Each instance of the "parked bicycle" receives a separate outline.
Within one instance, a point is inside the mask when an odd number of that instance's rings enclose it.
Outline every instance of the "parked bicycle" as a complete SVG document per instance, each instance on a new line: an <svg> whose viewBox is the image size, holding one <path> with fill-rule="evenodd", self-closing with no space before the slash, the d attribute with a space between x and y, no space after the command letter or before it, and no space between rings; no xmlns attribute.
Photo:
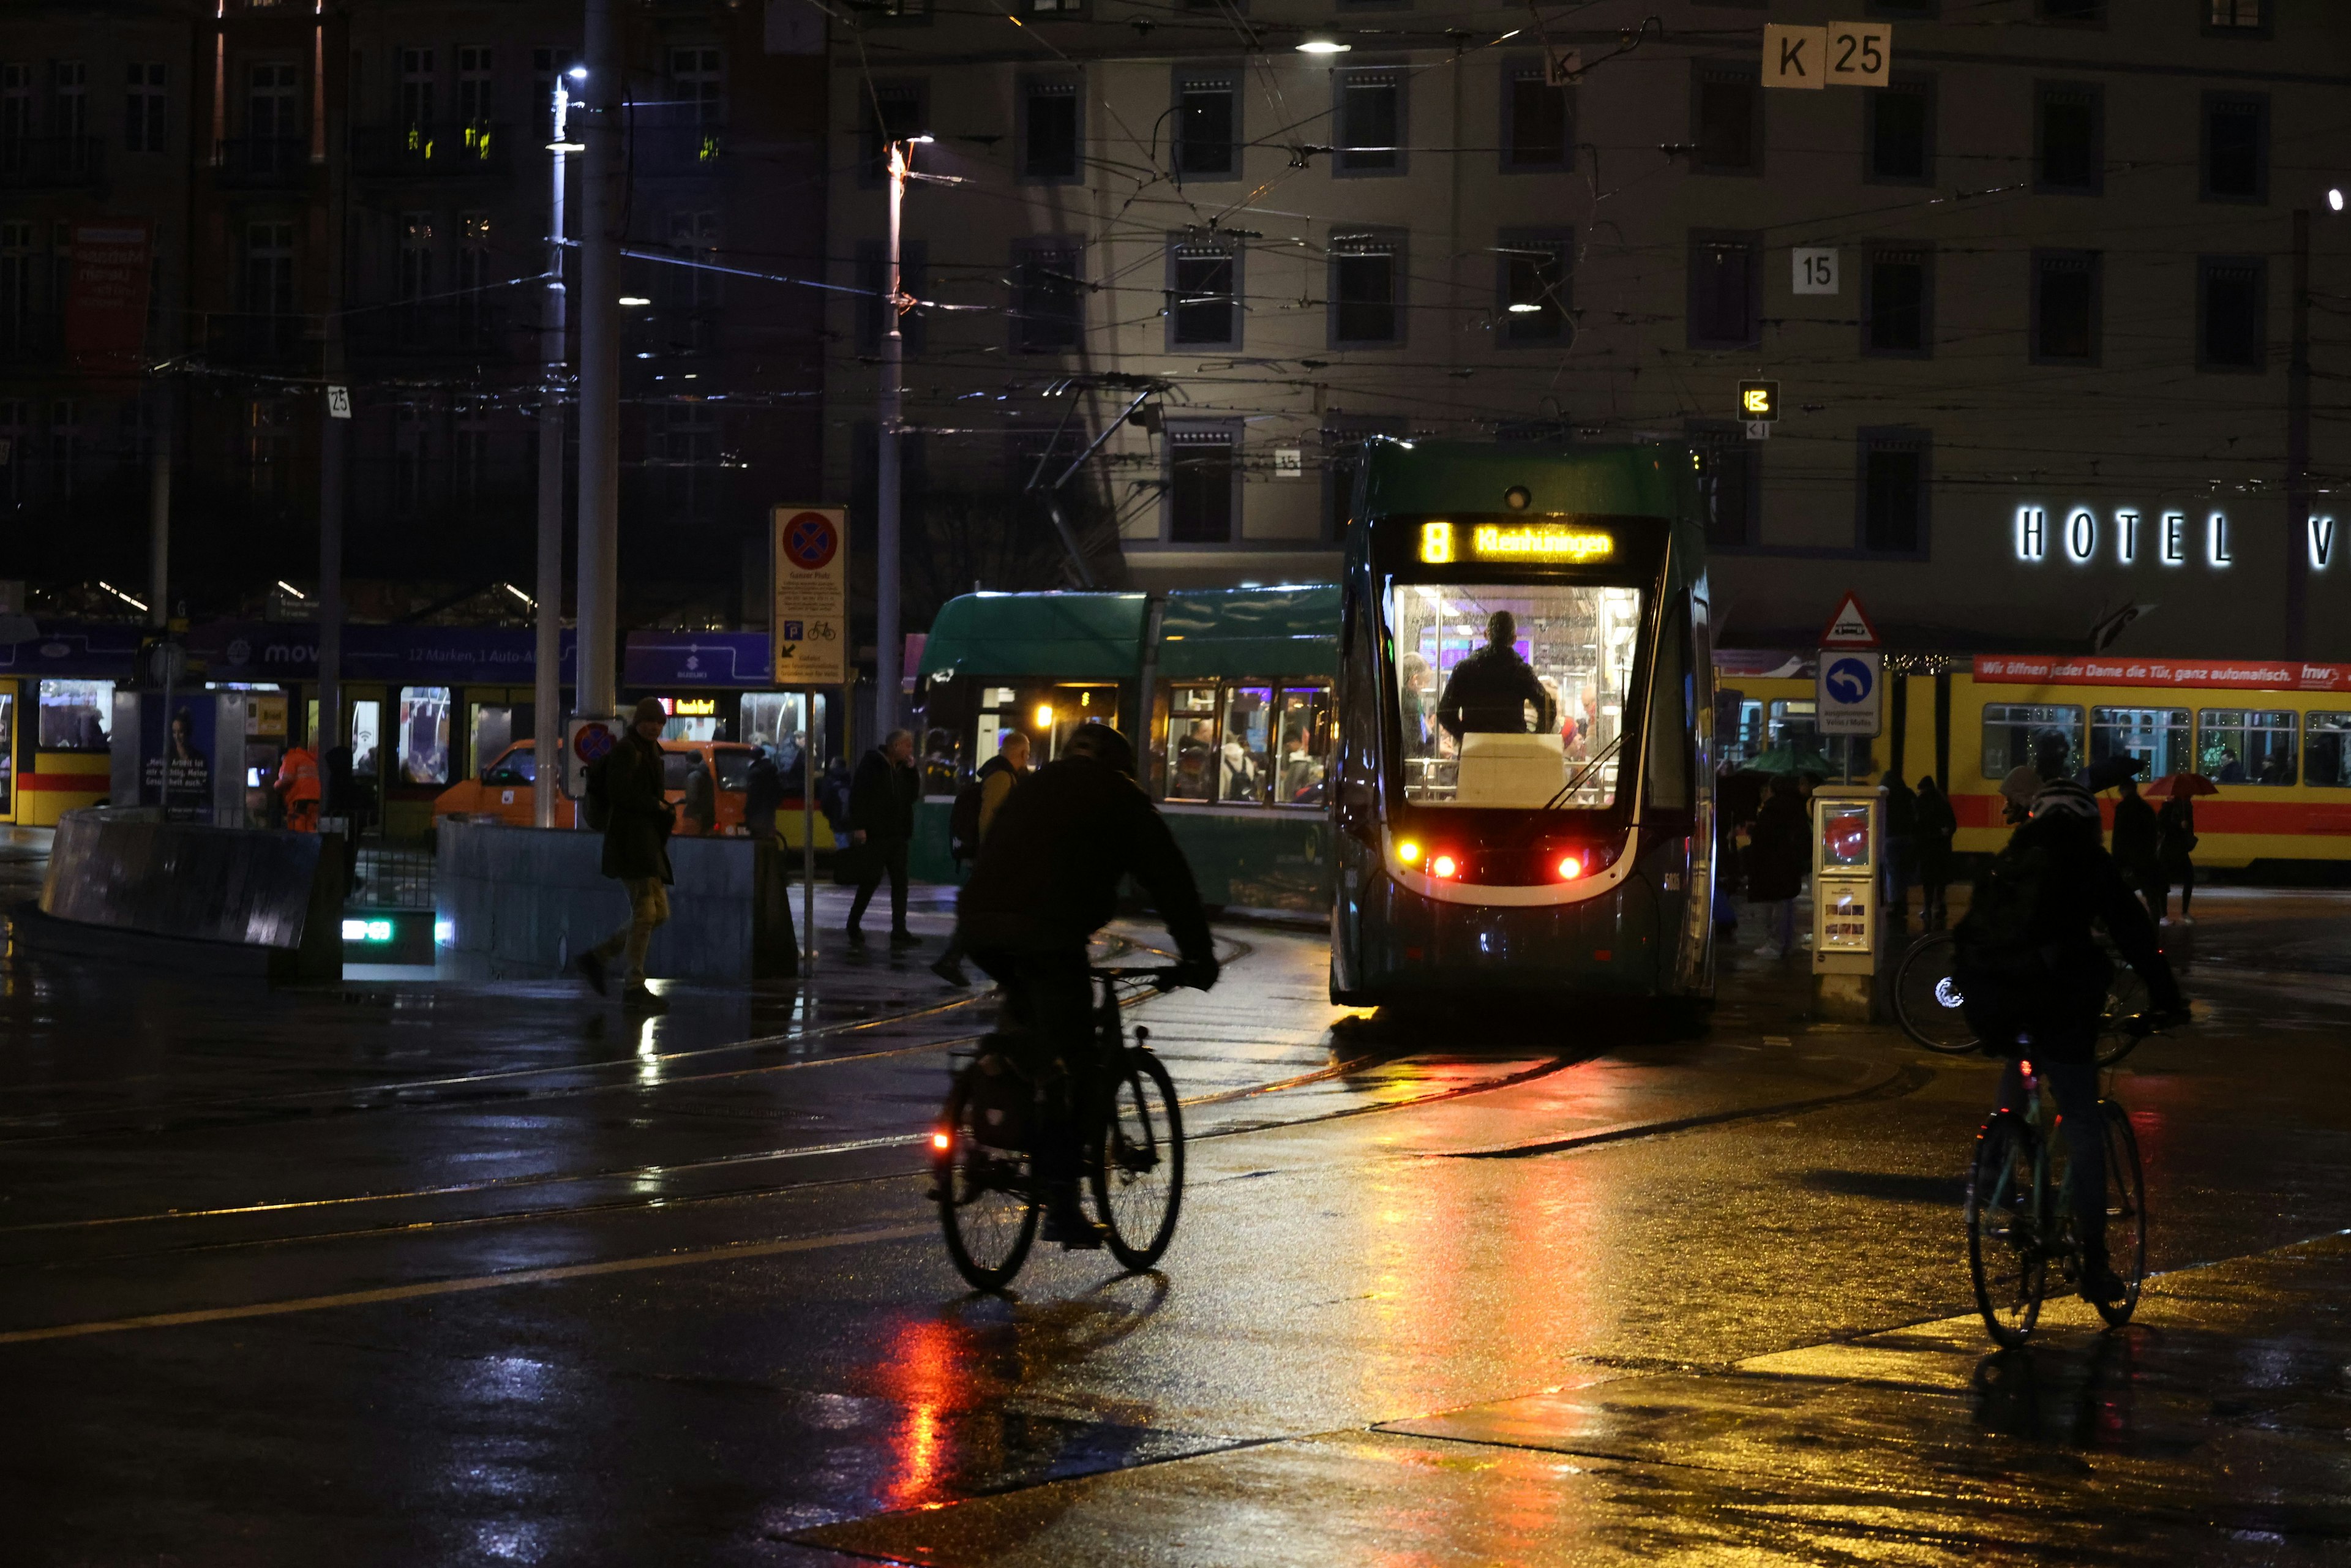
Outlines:
<svg viewBox="0 0 2351 1568"><path fill-rule="evenodd" d="M2086 1255L2073 1216L2072 1189L2077 1175L2064 1155L2064 1140L2055 1136L2055 1106L2026 1063L2024 1104L1995 1111L1979 1129L1970 1162L1965 1211L1970 1273L1978 1309L1993 1340L2006 1348L2022 1344L2034 1330L2043 1301L2078 1289ZM2110 1266L2125 1289L2119 1301L2096 1303L2101 1316L2114 1327L2129 1322L2138 1301L2146 1270L2147 1215L2139 1151L2126 1113L2117 1102L2100 1098L2105 1171L2105 1245ZM2123 1022L2133 1042L2155 1030L2151 1015L2135 1014Z"/></svg>
<svg viewBox="0 0 2351 1568"><path fill-rule="evenodd" d="M1969 1054L1978 1050L1978 1039L1964 1015L1964 998L1954 975L1955 938L1949 930L1929 931L1912 942L1896 962L1891 991L1896 1019L1905 1033L1925 1049L1943 1054ZM2113 944L2101 934L2100 942L2112 968L2095 1056L2099 1067L2112 1067L2131 1052L2146 1031L2134 1034L2128 1025L2149 1009L2152 1001L2144 980L2123 958Z"/></svg>
<svg viewBox="0 0 2351 1568"><path fill-rule="evenodd" d="M1092 1057L1071 1067L1075 1082L1061 1083L1058 1069L1040 1064L1046 1052L1014 1035L991 1035L957 1068L932 1140L935 1188L949 1254L962 1277L977 1290L1001 1290L1018 1275L1033 1243L1047 1194L1034 1166L1045 1095L1068 1091L1078 1109L1086 1182L1105 1230L1103 1240L1122 1266L1134 1271L1155 1265L1172 1240L1182 1200L1185 1151L1179 1104L1167 1070L1148 1048L1148 1029L1136 1027L1133 1045L1125 1041L1122 1003L1144 987L1162 992L1176 988L1177 969L1090 970L1098 988Z"/></svg>

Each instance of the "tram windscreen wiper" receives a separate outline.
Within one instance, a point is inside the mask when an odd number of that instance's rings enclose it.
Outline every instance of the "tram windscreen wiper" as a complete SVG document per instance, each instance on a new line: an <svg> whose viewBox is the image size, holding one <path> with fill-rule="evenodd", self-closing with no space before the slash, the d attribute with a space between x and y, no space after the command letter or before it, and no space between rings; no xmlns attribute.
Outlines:
<svg viewBox="0 0 2351 1568"><path fill-rule="evenodd" d="M1546 811L1561 809L1562 803L1572 800L1575 792L1588 778L1610 759L1621 746L1624 734L1620 731L1571 779L1541 809Z"/></svg>

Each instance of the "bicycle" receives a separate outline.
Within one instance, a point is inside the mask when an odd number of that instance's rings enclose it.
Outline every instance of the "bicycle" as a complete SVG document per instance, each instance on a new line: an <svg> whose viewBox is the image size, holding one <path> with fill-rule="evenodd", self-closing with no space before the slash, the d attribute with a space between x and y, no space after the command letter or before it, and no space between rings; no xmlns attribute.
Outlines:
<svg viewBox="0 0 2351 1568"><path fill-rule="evenodd" d="M1964 1015L1964 997L1954 976L1955 936L1949 930L1927 932L1911 943L1896 964L1891 988L1896 1019L1905 1033L1923 1048L1942 1054L1969 1054L1978 1050L1978 1038ZM2152 1001L2144 980L2103 932L2099 939L2112 969L2095 1058L2099 1068L2113 1067L2135 1049L2142 1036L2129 1031L2127 1021L2147 1012Z"/></svg>
<svg viewBox="0 0 2351 1568"><path fill-rule="evenodd" d="M2033 1332L2044 1299L2079 1287L2085 1262L2081 1239L2074 1234L2071 1164L2053 1178L2061 1142L2049 1134L2054 1124L2052 1107L2027 1062L2025 1104L1995 1111L1979 1129L1969 1171L1965 1213L1970 1274L1978 1309L1993 1340L2005 1348L2022 1345ZM2095 1304L2102 1318L2112 1327L2128 1322L2139 1300L2146 1270L2147 1220L2143 1173L2135 1133L2122 1106L2103 1095L2099 1100L2106 1186L2106 1242L2110 1265L2126 1288L2119 1302ZM2154 1019L2139 1013L2126 1021L2136 1038L2154 1031Z"/></svg>
<svg viewBox="0 0 2351 1568"><path fill-rule="evenodd" d="M1096 1051L1071 1086L1079 1110L1082 1169L1112 1254L1130 1272L1155 1266L1172 1240L1182 1202L1185 1153L1179 1103L1166 1068L1148 1048L1149 1030L1138 1025L1132 1046L1123 1038L1121 987L1143 983L1162 993L1175 988L1176 970L1164 969L1090 969L1100 994L1092 1015ZM935 1189L949 1255L963 1278L977 1290L1000 1291L1017 1276L1029 1252L1048 1195L1035 1172L1034 1145L1052 1078L1025 1071L1011 1036L992 1036L957 1067L931 1143Z"/></svg>

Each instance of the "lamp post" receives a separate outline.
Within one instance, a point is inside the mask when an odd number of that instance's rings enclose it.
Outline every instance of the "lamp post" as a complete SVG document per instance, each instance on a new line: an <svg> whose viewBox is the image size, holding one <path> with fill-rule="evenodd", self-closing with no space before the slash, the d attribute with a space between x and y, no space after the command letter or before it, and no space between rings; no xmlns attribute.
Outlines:
<svg viewBox="0 0 2351 1568"><path fill-rule="evenodd" d="M903 293L901 260L904 198L911 170L912 147L933 141L928 134L891 141L887 146L888 183L885 273L882 303L884 312L877 440L876 661L875 742L893 727L901 710L901 596L902 507L900 441L903 402L903 339L900 323L907 300Z"/></svg>
<svg viewBox="0 0 2351 1568"><path fill-rule="evenodd" d="M568 139L569 89L559 81L551 94L550 191L546 285L542 297L541 349L544 366L539 417L534 730L538 758L533 782L533 822L541 829L556 826L559 743L564 731L559 664L559 636L563 591L562 570L564 442L563 392L567 314L565 285L565 208L567 154L583 149ZM585 72L574 67L576 80Z"/></svg>

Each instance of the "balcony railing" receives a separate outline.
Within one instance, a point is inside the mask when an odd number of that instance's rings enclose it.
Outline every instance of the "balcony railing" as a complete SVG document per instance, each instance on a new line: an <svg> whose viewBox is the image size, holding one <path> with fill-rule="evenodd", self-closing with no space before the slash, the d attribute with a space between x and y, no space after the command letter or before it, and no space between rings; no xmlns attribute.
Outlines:
<svg viewBox="0 0 2351 1568"><path fill-rule="evenodd" d="M502 176L509 172L514 146L522 133L510 124L448 124L354 128L350 135L353 174L364 178L394 178Z"/></svg>
<svg viewBox="0 0 2351 1568"><path fill-rule="evenodd" d="M222 312L205 318L204 340L207 356L216 361L252 365L285 365L314 358L306 329L306 319L296 315Z"/></svg>
<svg viewBox="0 0 2351 1568"><path fill-rule="evenodd" d="M95 137L76 136L68 137L30 137L0 139L0 189L55 189L82 187L101 182L104 171L103 144Z"/></svg>
<svg viewBox="0 0 2351 1568"><path fill-rule="evenodd" d="M279 189L295 187L306 183L310 168L309 143L302 138L247 138L225 141L218 144L215 172L216 184L223 189Z"/></svg>

